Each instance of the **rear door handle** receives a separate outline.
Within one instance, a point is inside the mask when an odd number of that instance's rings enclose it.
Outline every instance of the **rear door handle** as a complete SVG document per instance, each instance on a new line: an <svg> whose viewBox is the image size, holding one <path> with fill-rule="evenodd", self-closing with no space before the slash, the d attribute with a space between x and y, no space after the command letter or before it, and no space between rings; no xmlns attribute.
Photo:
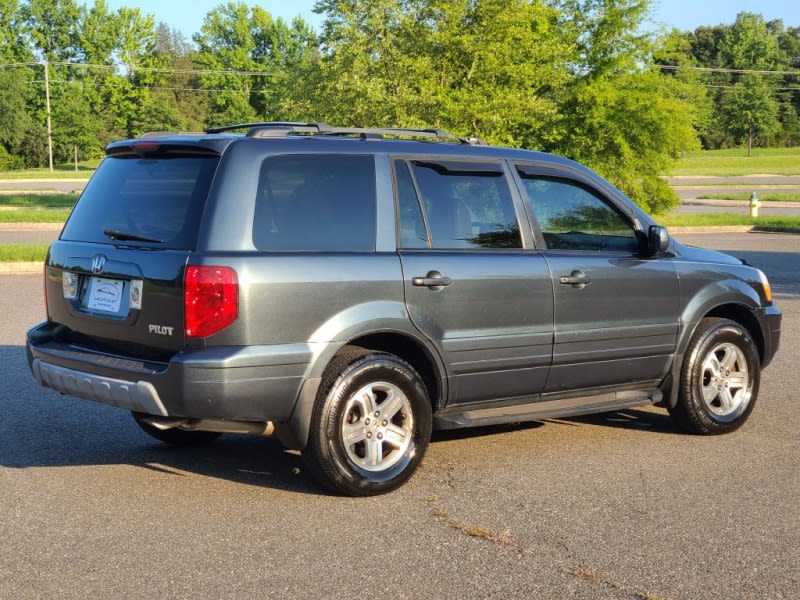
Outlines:
<svg viewBox="0 0 800 600"><path fill-rule="evenodd" d="M439 271L432 270L428 272L426 276L422 277L418 276L412 278L412 285L419 287L427 287L431 289L441 289L441 288L452 284L452 280L448 277L443 276Z"/></svg>
<svg viewBox="0 0 800 600"><path fill-rule="evenodd" d="M573 270L569 276L561 276L559 282L564 285L572 285L577 288L582 288L591 283L591 278L580 270Z"/></svg>

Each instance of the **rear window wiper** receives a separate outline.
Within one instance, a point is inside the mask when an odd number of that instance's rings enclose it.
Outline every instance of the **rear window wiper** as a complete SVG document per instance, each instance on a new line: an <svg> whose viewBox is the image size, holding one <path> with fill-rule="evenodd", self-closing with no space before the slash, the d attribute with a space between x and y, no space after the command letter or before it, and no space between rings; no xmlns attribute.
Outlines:
<svg viewBox="0 0 800 600"><path fill-rule="evenodd" d="M106 236L113 240L124 241L135 241L157 243L163 244L166 241L159 239L130 232L125 232L111 228L102 230Z"/></svg>

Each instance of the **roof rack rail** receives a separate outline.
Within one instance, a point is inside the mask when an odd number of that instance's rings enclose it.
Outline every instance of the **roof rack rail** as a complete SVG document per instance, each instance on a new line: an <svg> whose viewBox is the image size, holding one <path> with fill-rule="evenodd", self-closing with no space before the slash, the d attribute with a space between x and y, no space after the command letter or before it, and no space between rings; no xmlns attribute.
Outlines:
<svg viewBox="0 0 800 600"><path fill-rule="evenodd" d="M215 133L248 128L247 137L266 138L283 137L295 134L303 135L338 136L356 136L363 140L372 139L382 139L387 136L422 138L445 141L454 141L462 144L477 145L484 145L483 141L477 138L471 138L455 136L444 130L436 128L377 128L333 127L323 122L265 122L261 123L247 123L209 129L207 133Z"/></svg>
<svg viewBox="0 0 800 600"><path fill-rule="evenodd" d="M332 129L330 126L324 123L308 122L293 122L276 121L272 122L252 122L207 128L205 132L211 134L221 133L243 129L249 129L248 134L258 129L275 129L295 131L296 130L308 130L308 132L316 132L320 133Z"/></svg>
<svg viewBox="0 0 800 600"><path fill-rule="evenodd" d="M184 132L170 131L164 130L166 131L152 131L146 132L140 135L138 139L157 139L166 137L185 136L193 136L202 135L203 132Z"/></svg>

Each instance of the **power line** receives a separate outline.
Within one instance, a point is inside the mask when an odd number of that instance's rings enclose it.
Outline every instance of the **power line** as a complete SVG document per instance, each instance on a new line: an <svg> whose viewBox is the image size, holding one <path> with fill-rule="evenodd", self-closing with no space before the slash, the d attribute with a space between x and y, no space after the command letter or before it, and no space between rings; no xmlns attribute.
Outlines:
<svg viewBox="0 0 800 600"><path fill-rule="evenodd" d="M734 74L757 74L789 76L800 76L800 70L790 71L767 70L749 69L738 69L715 67L701 67L691 66L669 65L654 65L663 70L669 70L676 71L681 69L693 71L719 73Z"/></svg>
<svg viewBox="0 0 800 600"><path fill-rule="evenodd" d="M183 69L163 67L146 67L122 65L120 64L115 65L84 63L62 62L49 62L50 66L55 66L78 69L112 70L112 71L127 70L134 72L173 74L196 75L231 75L247 77L268 77L275 76L275 73L270 71L254 71L219 69ZM10 63L0 64L0 68L13 67L21 67L42 66L41 62L21 62L17 63Z"/></svg>
<svg viewBox="0 0 800 600"><path fill-rule="evenodd" d="M129 89L144 89L154 91L179 91L203 93L241 93L246 94L259 93L259 90L251 91L232 89L187 88L177 87L166 87L156 86L136 85L128 84ZM105 82L92 82L84 80L50 80L50 85L68 85L85 86L97 88L105 88L114 87L113 85ZM44 79L34 79L29 82L39 84L44 83Z"/></svg>

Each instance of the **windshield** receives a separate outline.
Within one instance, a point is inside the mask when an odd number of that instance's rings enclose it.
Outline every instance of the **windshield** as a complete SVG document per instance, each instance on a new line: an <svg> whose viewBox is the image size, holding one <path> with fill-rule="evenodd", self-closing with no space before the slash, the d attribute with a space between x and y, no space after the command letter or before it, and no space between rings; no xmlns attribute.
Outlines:
<svg viewBox="0 0 800 600"><path fill-rule="evenodd" d="M196 244L198 226L219 157L192 156L188 157L175 156L152 158L132 157L109 157L101 165L80 198L61 235L61 240L117 244L155 248L193 250Z"/></svg>

